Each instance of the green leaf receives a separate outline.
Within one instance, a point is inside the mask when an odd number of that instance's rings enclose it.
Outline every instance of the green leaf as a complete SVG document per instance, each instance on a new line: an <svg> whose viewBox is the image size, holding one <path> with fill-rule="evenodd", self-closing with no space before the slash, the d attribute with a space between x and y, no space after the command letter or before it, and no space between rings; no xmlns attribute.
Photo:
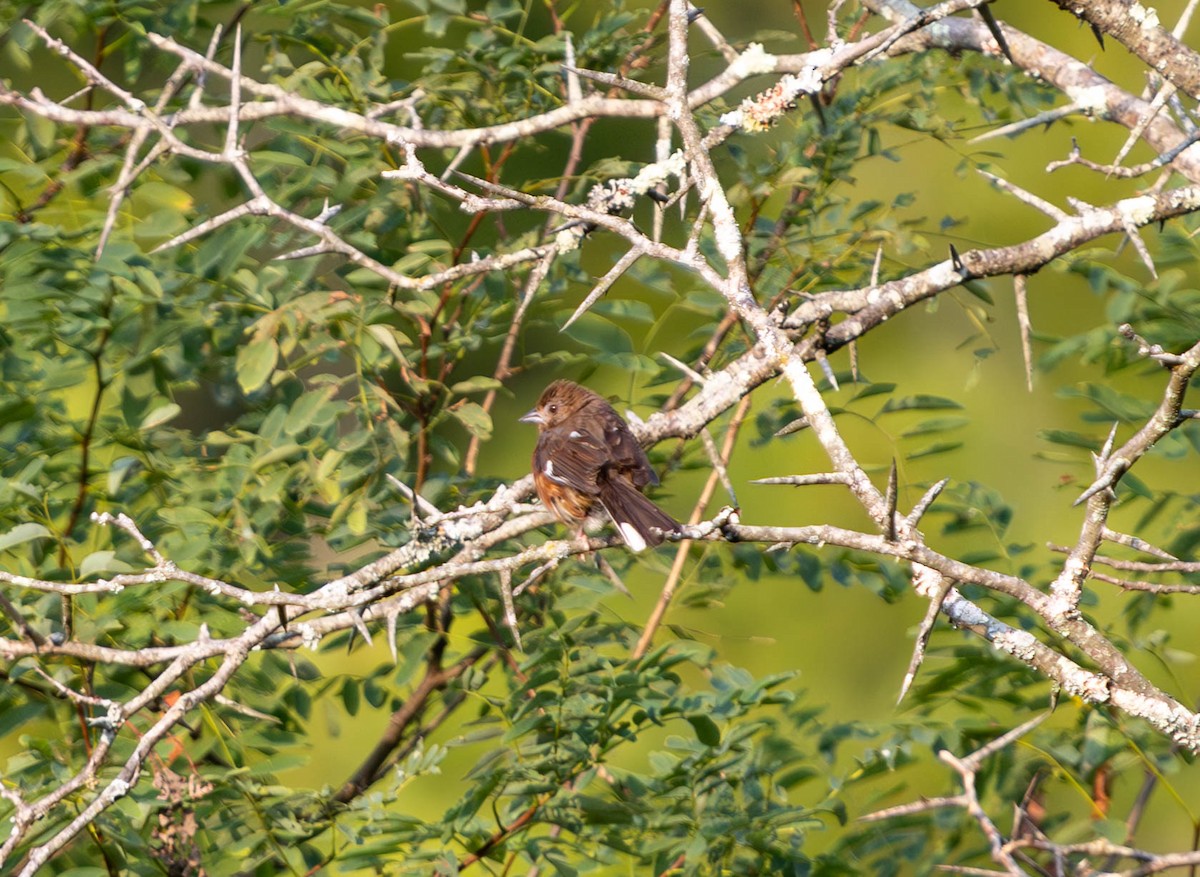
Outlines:
<svg viewBox="0 0 1200 877"><path fill-rule="evenodd" d="M500 382L490 376L478 375L466 380L455 383L450 388L452 392L459 395L463 395L476 392L499 389L503 386Z"/></svg>
<svg viewBox="0 0 1200 877"><path fill-rule="evenodd" d="M337 405L328 405L336 391L335 386L329 386L303 394L291 407L284 422L283 429L288 436L295 435L311 427L328 423L337 416Z"/></svg>
<svg viewBox="0 0 1200 877"><path fill-rule="evenodd" d="M466 402L452 408L449 413L456 419L474 436L482 440L491 439L493 424L490 416L479 404L472 402Z"/></svg>
<svg viewBox="0 0 1200 877"><path fill-rule="evenodd" d="M954 400L937 396L921 394L888 400L880 412L881 414L904 410L930 410L961 409L962 405Z"/></svg>
<svg viewBox="0 0 1200 877"><path fill-rule="evenodd" d="M350 532L356 535L361 535L367 533L368 515L368 510L366 506L360 498L356 498L351 504L346 519L346 523Z"/></svg>
<svg viewBox="0 0 1200 877"><path fill-rule="evenodd" d="M698 740L706 746L717 746L720 742L720 729L712 718L704 714L693 714L685 717L692 727L696 734Z"/></svg>
<svg viewBox="0 0 1200 877"><path fill-rule="evenodd" d="M360 689L358 681L353 679L347 679L343 684L341 691L343 705L349 715L353 717L357 715L360 704Z"/></svg>
<svg viewBox="0 0 1200 877"><path fill-rule="evenodd" d="M453 248L449 241L438 238L416 241L409 245L408 250L415 253L420 253L428 255L440 255L452 252Z"/></svg>
<svg viewBox="0 0 1200 877"><path fill-rule="evenodd" d="M915 426L902 432L902 436L906 438L948 431L960 428L969 424L971 420L967 417L955 416L931 418L920 422Z"/></svg>
<svg viewBox="0 0 1200 877"><path fill-rule="evenodd" d="M263 150L259 149L251 153L255 165L262 163L264 169L275 167L305 168L309 166L307 161L289 153L277 151Z"/></svg>
<svg viewBox="0 0 1200 877"><path fill-rule="evenodd" d="M304 449L301 445L294 443L287 443L273 448L256 458L253 464L253 470L259 471L281 461L285 461L303 454Z"/></svg>
<svg viewBox="0 0 1200 877"><path fill-rule="evenodd" d="M408 347L412 346L410 339L401 332L388 324L373 324L367 326L367 330L374 339L389 352L399 365L405 367L409 366L409 362L400 344Z"/></svg>
<svg viewBox="0 0 1200 877"><path fill-rule="evenodd" d="M994 301L984 284L977 281L966 281L961 285L964 289L977 298L983 301L989 305L994 305Z"/></svg>
<svg viewBox="0 0 1200 877"><path fill-rule="evenodd" d="M249 395L263 386L274 371L279 355L279 347L273 337L253 341L240 349L236 357L236 367L237 381L243 392Z"/></svg>
<svg viewBox="0 0 1200 877"><path fill-rule="evenodd" d="M101 574L117 574L131 572L133 568L123 561L116 559L115 552L111 550L92 552L84 558L79 567L79 577L84 579Z"/></svg>
<svg viewBox="0 0 1200 877"><path fill-rule="evenodd" d="M143 419L139 426L139 430L148 430L164 424L173 419L181 413L182 409L178 404L172 402L158 407L147 414Z"/></svg>
<svg viewBox="0 0 1200 877"><path fill-rule="evenodd" d="M106 481L106 490L109 496L115 495L119 490L126 479L141 467L141 461L134 457L120 457L113 462L109 469Z"/></svg>
<svg viewBox="0 0 1200 877"><path fill-rule="evenodd" d="M1102 440L1090 435L1082 434L1074 431L1058 429L1047 429L1038 431L1038 436L1044 440L1055 444L1079 448L1090 451L1098 451L1102 444Z"/></svg>
<svg viewBox="0 0 1200 877"><path fill-rule="evenodd" d="M0 535L0 551L8 549L20 544L39 538L49 538L53 535L46 527L37 523L27 522L18 525Z"/></svg>
<svg viewBox="0 0 1200 877"><path fill-rule="evenodd" d="M937 455L949 452L957 449L963 446L963 442L960 441L956 442L938 442L905 455L906 459L913 460Z"/></svg>
<svg viewBox="0 0 1200 877"><path fill-rule="evenodd" d="M589 311L580 317L564 334L588 346L607 354L626 353L634 352L631 338L627 332L609 320Z"/></svg>
<svg viewBox="0 0 1200 877"><path fill-rule="evenodd" d="M867 385L860 390L854 395L853 400L858 400L868 398L872 396L890 393L894 391L897 385L894 383L882 382Z"/></svg>

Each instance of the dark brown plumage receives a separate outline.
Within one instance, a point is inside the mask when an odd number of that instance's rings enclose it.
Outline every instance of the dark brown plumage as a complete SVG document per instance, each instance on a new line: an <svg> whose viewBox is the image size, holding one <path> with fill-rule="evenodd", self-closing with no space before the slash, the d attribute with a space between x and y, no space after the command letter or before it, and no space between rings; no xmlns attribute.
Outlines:
<svg viewBox="0 0 1200 877"><path fill-rule="evenodd" d="M680 524L641 493L642 489L659 481L646 455L620 415L601 396L573 382L558 379L546 388L535 407L519 420L539 425L539 437L533 454L532 467L535 486L542 502L562 522L580 526L597 501L609 514L625 542L635 551L663 542L663 533L679 531Z"/></svg>

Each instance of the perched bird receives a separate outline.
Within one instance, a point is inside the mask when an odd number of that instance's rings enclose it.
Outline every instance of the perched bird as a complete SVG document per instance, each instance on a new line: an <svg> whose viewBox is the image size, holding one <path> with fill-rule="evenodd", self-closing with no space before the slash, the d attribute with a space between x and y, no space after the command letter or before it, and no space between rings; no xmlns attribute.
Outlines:
<svg viewBox="0 0 1200 877"><path fill-rule="evenodd" d="M603 397L573 382L558 379L546 388L535 407L519 419L539 426L539 435L532 459L532 472L537 493L543 504L562 522L581 526L597 501L607 512L627 545L635 551L663 542L663 533L679 531L680 524L641 493L646 486L659 483L646 454L621 417Z"/></svg>

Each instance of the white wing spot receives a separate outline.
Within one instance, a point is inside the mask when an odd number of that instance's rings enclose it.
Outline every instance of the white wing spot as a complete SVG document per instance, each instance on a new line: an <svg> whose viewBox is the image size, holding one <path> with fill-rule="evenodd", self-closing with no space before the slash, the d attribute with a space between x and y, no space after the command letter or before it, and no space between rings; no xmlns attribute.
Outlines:
<svg viewBox="0 0 1200 877"><path fill-rule="evenodd" d="M560 484L565 484L568 482L563 477L555 475L554 471L553 462L551 459L547 459L543 468L544 474L551 480Z"/></svg>

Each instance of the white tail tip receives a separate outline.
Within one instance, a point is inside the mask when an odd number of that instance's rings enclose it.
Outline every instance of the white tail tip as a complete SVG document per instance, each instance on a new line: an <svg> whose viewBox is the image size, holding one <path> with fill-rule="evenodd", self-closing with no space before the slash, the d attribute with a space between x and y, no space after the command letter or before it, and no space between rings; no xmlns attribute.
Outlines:
<svg viewBox="0 0 1200 877"><path fill-rule="evenodd" d="M630 522L616 522L617 527L628 547L635 552L640 552L646 548L647 544L644 538Z"/></svg>

